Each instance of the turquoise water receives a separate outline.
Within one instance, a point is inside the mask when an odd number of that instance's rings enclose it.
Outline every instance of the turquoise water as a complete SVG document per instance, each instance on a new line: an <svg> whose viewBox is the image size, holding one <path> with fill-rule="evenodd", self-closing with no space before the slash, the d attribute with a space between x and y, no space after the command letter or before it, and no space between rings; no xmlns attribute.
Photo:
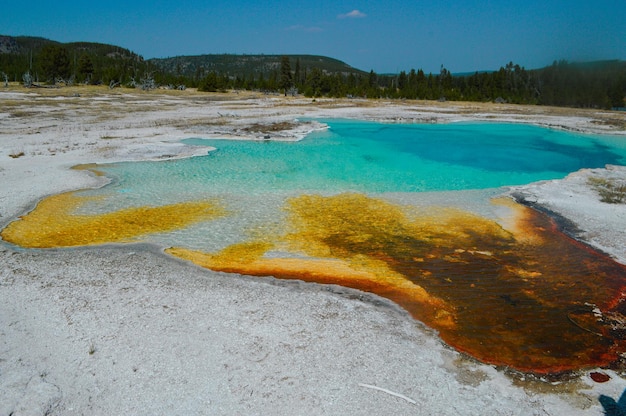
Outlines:
<svg viewBox="0 0 626 416"><path fill-rule="evenodd" d="M313 133L300 142L244 141L205 139L186 139L183 143L217 148L206 156L174 161L117 164L102 167L107 174L119 180L115 187L117 191L152 192L159 194L172 187L176 192L210 194L241 192L262 193L280 191L352 191L378 193L387 192L409 192L480 189L529 183L540 180L559 178L582 168L602 167L606 164L626 164L626 139L575 134L526 125L500 124L406 125L334 120L324 120L331 128L325 131Z"/></svg>
<svg viewBox="0 0 626 416"><path fill-rule="evenodd" d="M528 215L526 229L533 244L513 238L491 223L454 212L447 216L416 215L419 210L408 209L406 219L394 205L381 205L363 197L301 198L292 206L293 219L288 217L286 198L304 193L329 194L360 191L399 205L456 207L505 224L511 213L510 207L490 203L490 198L503 193L502 186L559 178L579 169L626 163L626 138L580 135L525 125L495 124L404 125L328 120L329 129L297 142L186 139L185 144L205 147L208 155L184 160L111 164L97 167L114 180L109 186L84 193L100 195L81 209L86 213L104 212L134 205L155 205L211 198L226 209L224 216L168 233L150 234L141 239L162 247L181 247L213 253L237 243L246 243L215 257L217 269L324 282L334 269L330 282L377 293L403 305L411 315L436 329L446 343L488 363L529 371L558 373L573 368L604 365L624 346L613 325L616 308L602 311L608 319L598 320L591 308L607 308L622 298L624 270L607 258L599 257L552 229L550 222L543 216ZM289 272L294 262L267 262L254 266L255 255L266 257L326 256L342 260L356 272L371 271L373 275L393 276L388 282L353 280L322 262ZM307 240L310 250L302 250L299 237ZM407 281L396 285L393 281L402 277Z"/></svg>
<svg viewBox="0 0 626 416"><path fill-rule="evenodd" d="M329 129L313 133L298 142L254 141L207 139L196 138L184 140L188 145L207 146L207 156L171 161L120 163L98 167L114 180L110 186L88 192L108 196L105 202L89 207L91 211L101 212L128 206L162 204L213 197L223 200L229 209L240 213L234 223L214 231L225 240L231 240L242 233L244 227L275 219L285 196L303 193L317 193L330 194L348 191L370 193L407 193L489 189L563 177L582 168L602 167L606 164L626 164L626 138L576 134L533 126L512 124L478 124L410 125L341 120L320 120L329 125ZM220 227L218 220L212 227Z"/></svg>

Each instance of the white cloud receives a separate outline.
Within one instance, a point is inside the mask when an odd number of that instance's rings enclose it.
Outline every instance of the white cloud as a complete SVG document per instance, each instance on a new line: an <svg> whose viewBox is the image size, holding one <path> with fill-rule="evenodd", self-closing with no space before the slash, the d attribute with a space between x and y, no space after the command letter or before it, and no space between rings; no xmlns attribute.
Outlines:
<svg viewBox="0 0 626 416"><path fill-rule="evenodd" d="M293 26L287 27L286 30L289 31L296 31L312 33L321 32L324 30L320 27L314 26L294 25Z"/></svg>
<svg viewBox="0 0 626 416"><path fill-rule="evenodd" d="M367 16L366 14L356 9L348 13L338 15L338 18L342 19L349 18L363 18Z"/></svg>

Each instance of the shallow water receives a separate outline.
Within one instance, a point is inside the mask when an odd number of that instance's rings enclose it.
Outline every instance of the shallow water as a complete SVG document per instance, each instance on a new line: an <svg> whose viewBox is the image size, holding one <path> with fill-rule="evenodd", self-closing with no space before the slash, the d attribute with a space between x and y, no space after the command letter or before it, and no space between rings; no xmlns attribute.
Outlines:
<svg viewBox="0 0 626 416"><path fill-rule="evenodd" d="M141 201L166 197L170 188L175 188L175 194L189 197L198 194L293 192L362 192L369 193L439 191L481 189L529 183L540 180L559 178L582 168L602 167L607 164L626 164L626 143L618 138L580 135L531 126L510 124L477 124L409 125L326 120L331 129L313 133L300 142L246 141L196 139L183 140L187 144L213 147L217 149L204 157L158 163L129 163L102 167L106 173L120 179L120 183L106 189L111 192L130 192Z"/></svg>
<svg viewBox="0 0 626 416"><path fill-rule="evenodd" d="M105 196L106 200L84 205L80 212L96 213L137 206L167 204L218 197L232 215L210 223L192 227L183 233L175 232L163 236L153 235L152 241L165 245L180 245L196 249L217 250L242 239L249 230L280 223L283 213L282 206L286 198L304 193L329 195L346 192L405 195L395 199L401 202L428 204L433 200L442 200L434 194L447 191L472 191L458 194L447 193L445 200L456 199L453 204L477 206L477 199L482 199L481 214L493 216L492 209L486 201L495 188L563 177L581 168L602 167L606 164L626 164L626 141L615 138L574 134L532 126L511 124L469 124L423 125L389 124L342 120L322 120L330 125L329 130L313 133L301 142L186 139L185 144L207 146L207 156L161 162L127 163L99 166L99 170L116 180L111 185L85 194Z"/></svg>
<svg viewBox="0 0 626 416"><path fill-rule="evenodd" d="M110 241L147 241L173 248L170 253L215 270L344 285L384 295L406 308L414 317L437 329L447 343L484 361L538 373L556 372L612 363L624 349L623 334L614 327L623 316L626 268L564 236L546 216L512 203L491 203L501 187L563 177L574 170L626 163L626 142L617 138L579 135L530 126L493 124L404 125L332 120L328 131L314 133L300 142L245 141L189 139L184 143L214 148L207 156L166 162L121 163L96 167L115 180L103 189L83 191L41 204L32 214L3 230L3 238L21 245L35 247L92 244ZM166 226L177 212L187 218L176 218L179 227ZM146 205L163 208L146 210Z"/></svg>

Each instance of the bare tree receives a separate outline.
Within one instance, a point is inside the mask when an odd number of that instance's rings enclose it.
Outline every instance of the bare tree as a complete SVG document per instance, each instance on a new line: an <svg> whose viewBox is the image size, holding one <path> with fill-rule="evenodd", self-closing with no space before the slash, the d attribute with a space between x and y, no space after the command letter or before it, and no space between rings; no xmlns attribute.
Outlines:
<svg viewBox="0 0 626 416"><path fill-rule="evenodd" d="M2 71L0 71L0 73L4 81L4 86L7 87L8 87L8 75Z"/></svg>
<svg viewBox="0 0 626 416"><path fill-rule="evenodd" d="M29 71L28 70L25 74L24 72L22 79L23 77L24 86L28 88L32 87L33 85L33 78Z"/></svg>
<svg viewBox="0 0 626 416"><path fill-rule="evenodd" d="M66 79L62 77L56 77L54 81L55 85L59 85L62 84L66 86L70 86L74 85L75 80L75 76L73 75L70 76L70 77Z"/></svg>
<svg viewBox="0 0 626 416"><path fill-rule="evenodd" d="M153 73L146 73L145 77L140 80L141 85L141 89L145 91L148 91L156 88L156 83L153 77Z"/></svg>

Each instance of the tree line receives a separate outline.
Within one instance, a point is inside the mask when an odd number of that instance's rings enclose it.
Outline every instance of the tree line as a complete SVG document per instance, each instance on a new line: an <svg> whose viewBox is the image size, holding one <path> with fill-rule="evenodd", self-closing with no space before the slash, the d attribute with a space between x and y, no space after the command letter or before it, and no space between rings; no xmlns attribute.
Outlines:
<svg viewBox="0 0 626 416"><path fill-rule="evenodd" d="M195 87L202 91L248 90L315 97L350 97L463 101L493 101L513 103L598 108L624 108L626 92L626 62L616 60L590 63L572 63L560 60L545 68L530 70L510 62L496 71L459 75L454 75L442 65L439 72L435 74L413 69L395 74L378 74L374 72L342 71L333 72L315 67L301 65L300 58L293 61L287 56L281 57L280 65L268 73L258 72L238 73L235 68L223 72L209 71L199 67L192 76L153 67L139 56L127 50L108 45L75 43L62 45L54 42L45 44L30 54L0 54L0 73L6 81L62 83L108 84L113 87L119 85L134 87L140 85L151 87L162 86L181 88Z"/></svg>
<svg viewBox="0 0 626 416"><path fill-rule="evenodd" d="M403 71L396 75L380 74L371 71L367 74L335 72L331 73L315 68L301 68L298 61L293 66L287 57L283 57L280 68L272 72L269 76L249 74L208 73L195 85L202 91L225 91L231 89L241 89L292 94L299 93L309 97L351 97L464 101L492 101L513 103L591 108L626 108L626 63L618 60L589 63L570 63L566 61L555 61L551 66L534 70L527 70L520 65L509 62L497 71L476 73L464 75L454 75L442 65L438 74L426 73L422 70Z"/></svg>

